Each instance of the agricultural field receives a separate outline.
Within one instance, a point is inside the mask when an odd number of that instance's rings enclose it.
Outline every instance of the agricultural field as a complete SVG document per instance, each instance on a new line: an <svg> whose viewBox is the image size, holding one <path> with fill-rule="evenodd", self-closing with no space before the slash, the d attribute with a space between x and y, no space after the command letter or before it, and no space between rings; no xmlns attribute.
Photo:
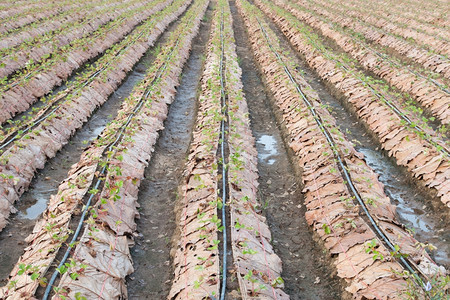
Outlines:
<svg viewBox="0 0 450 300"><path fill-rule="evenodd" d="M222 299L409 299L450 300L450 2L446 0L341 0L16 0L0 0L0 299Z"/></svg>

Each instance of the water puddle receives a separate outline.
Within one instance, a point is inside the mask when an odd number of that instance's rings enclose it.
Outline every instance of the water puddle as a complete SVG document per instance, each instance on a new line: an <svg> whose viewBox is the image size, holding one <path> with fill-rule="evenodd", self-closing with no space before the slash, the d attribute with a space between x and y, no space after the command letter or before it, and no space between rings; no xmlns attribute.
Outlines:
<svg viewBox="0 0 450 300"><path fill-rule="evenodd" d="M47 202L51 195L55 193L58 190L55 188L43 190L36 188L31 190L27 196L32 199L36 201L33 205L29 207L24 210L19 210L18 217L21 219L25 219L34 220L39 217L41 213L45 210L47 206Z"/></svg>
<svg viewBox="0 0 450 300"><path fill-rule="evenodd" d="M263 161L269 165L273 165L276 161L276 156L278 156L277 143L276 139L273 136L269 135L263 135L257 139L257 143L263 145L264 149L263 150L258 152L258 157Z"/></svg>
<svg viewBox="0 0 450 300"><path fill-rule="evenodd" d="M415 237L422 242L427 242L432 244L437 247L436 251L432 253L437 262L449 266L450 258L450 246L448 234L436 218L432 218L432 213L427 208L425 204L427 200L407 186L410 183L404 182L403 176L399 175L399 170L392 164L387 162L386 158L380 153L374 150L366 148L359 148L358 151L364 154L367 164L375 170L380 175L379 179L385 186L385 192L394 202L397 207L397 213L403 223L409 228L414 229Z"/></svg>

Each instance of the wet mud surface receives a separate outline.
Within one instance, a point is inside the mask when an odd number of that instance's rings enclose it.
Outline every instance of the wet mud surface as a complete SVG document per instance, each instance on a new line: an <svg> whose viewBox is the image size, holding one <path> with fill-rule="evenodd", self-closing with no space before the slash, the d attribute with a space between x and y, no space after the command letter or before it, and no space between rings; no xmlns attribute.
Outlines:
<svg viewBox="0 0 450 300"><path fill-rule="evenodd" d="M184 168L196 117L196 103L198 86L203 68L205 46L208 40L212 11L212 4L210 3L198 35L194 40L191 54L183 70L181 82L174 100L170 107L168 117L164 124L165 127L157 143L154 153L146 170L145 178L142 182L139 193L140 217L137 222L138 228L138 233L135 239L135 245L131 250L135 271L127 278L128 295L130 299L165 299L168 295L173 277L170 253L172 245L171 241L176 227L174 209L178 187Z"/></svg>
<svg viewBox="0 0 450 300"><path fill-rule="evenodd" d="M289 294L292 299L340 299L340 286L338 281L332 278L329 263L321 248L313 239L313 234L306 222L304 215L306 211L303 201L299 180L292 165L271 107L269 95L265 92L263 83L254 60L243 22L232 1L231 6L234 19L234 29L238 54L243 72L242 80L244 85L244 90L248 103L253 133L256 139L256 146L258 153L259 189L260 201L272 233L272 241L275 251L281 259L283 264L283 270L282 277L285 282L285 292Z"/></svg>

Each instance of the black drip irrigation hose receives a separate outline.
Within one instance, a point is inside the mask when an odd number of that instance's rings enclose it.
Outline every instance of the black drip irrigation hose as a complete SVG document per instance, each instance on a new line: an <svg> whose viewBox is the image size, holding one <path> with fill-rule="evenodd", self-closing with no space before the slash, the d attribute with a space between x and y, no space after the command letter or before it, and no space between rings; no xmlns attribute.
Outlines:
<svg viewBox="0 0 450 300"><path fill-rule="evenodd" d="M10 84L1 91L1 92L5 92L18 85L20 82L25 80L29 78L33 75L39 72L43 67L41 65L40 67L33 71L32 71L23 77ZM113 29L119 25L118 23L111 28L110 27L109 31ZM125 18L126 17L122 17L121 20L124 20Z"/></svg>
<svg viewBox="0 0 450 300"><path fill-rule="evenodd" d="M23 126L15 130L16 134L8 138L0 144L0 151L2 150L14 141L20 138L24 134L31 130L55 113L56 110L61 107L64 102L63 100L67 95L70 91L69 89L63 97L63 98L57 101L59 103L56 103L46 109L43 116L31 124ZM135 39L128 43L126 47L117 52L112 59L108 61L105 65L93 74L88 77L81 86L77 88L74 92L75 93L79 91L94 80L99 74L106 70L109 65L113 62L122 54L138 40L143 34L142 31ZM16 132L21 131L20 134ZM152 20L150 24L154 22ZM24 129L22 128L27 127Z"/></svg>
<svg viewBox="0 0 450 300"><path fill-rule="evenodd" d="M410 68L392 60L386 55L381 53L374 49L366 45L365 45L360 41L352 37L353 40L362 46L370 51L371 51L381 58L396 66L397 67L403 67L415 75L430 82L435 85L440 89L446 93L450 95L450 91L441 84L433 79L425 76L411 69ZM329 25L333 26L333 23Z"/></svg>
<svg viewBox="0 0 450 300"><path fill-rule="evenodd" d="M220 67L220 74L221 96L222 107L221 109L224 116L221 121L221 148L222 170L222 206L221 210L222 214L223 251L222 282L220 300L224 300L225 298L227 277L227 241L226 218L226 203L227 195L226 191L227 185L227 179L225 149L225 118L227 106L226 99L225 87L224 78L224 38L223 34L224 30L224 13L222 8L221 16L220 31L221 46Z"/></svg>
<svg viewBox="0 0 450 300"><path fill-rule="evenodd" d="M376 26L369 23L365 24L366 22L356 17L350 17L360 23L362 25L367 27L371 27L376 31L384 35L388 34L389 35L399 40L402 40L408 44L414 44L407 40L403 37L398 34L389 32L377 27ZM416 45L420 48L428 52L430 52L444 60L448 62L449 60L446 56L436 52L435 51L434 49L426 49L430 46L418 45ZM385 33L382 32L385 31Z"/></svg>
<svg viewBox="0 0 450 300"><path fill-rule="evenodd" d="M263 33L269 47L283 66L284 70L302 98L307 105L320 129L324 134L335 156L340 167L340 171L344 176L348 186L351 192L363 209L364 212L378 235L388 246L392 251L397 252L397 250L373 218L366 206L366 205L354 185L350 175L333 139L324 125L320 116L316 112L313 104L309 101L297 82L293 77L288 68L281 57L272 45L266 31L258 18L256 18ZM414 263L410 262L403 257L399 257L401 262L415 278L423 289L424 284L421 278L419 277L414 269L421 273L417 268Z"/></svg>
<svg viewBox="0 0 450 300"><path fill-rule="evenodd" d="M368 87L372 94L374 95L383 102L388 105L391 110L397 115L409 124L409 127L413 128L417 131L421 133L426 140L431 144L436 147L438 151L443 153L448 157L450 157L450 151L446 147L435 142L428 138L427 137L428 134L419 126L415 124L410 120L408 116L404 113L394 104L379 93L373 88L371 84L367 83L359 76L355 74L356 78L364 85ZM350 72L348 68L344 65L341 66L345 71ZM435 146L440 146L440 149Z"/></svg>
<svg viewBox="0 0 450 300"><path fill-rule="evenodd" d="M386 103L392 111L409 124L409 126L422 134L424 139L425 139L431 144L435 146L439 145L440 149L436 146L438 152L442 152L444 154L448 157L450 157L450 151L446 147L435 142L427 138L427 133L419 126L415 124L395 105L389 101L383 96L377 92L375 90L370 84L361 79L361 77L353 73L356 77L363 85L368 87L373 95L374 95L384 103ZM305 35L310 42L317 49L330 60L335 61L335 59L319 47L315 41L307 34ZM350 73L350 71L343 63L341 66L345 71Z"/></svg>
<svg viewBox="0 0 450 300"><path fill-rule="evenodd" d="M181 34L177 38L176 43L173 47L169 53L165 61L164 65L159 68L155 77L149 85L145 94L136 105L132 112L129 115L126 122L122 125L118 132L116 139L107 147L108 151L109 152L113 151L121 139L125 131L133 118L147 100L149 96L151 91L150 87L158 81L167 67L168 62L179 43ZM72 249L72 245L75 243L82 228L84 221L86 215L91 205L92 200L95 195L91 194L88 199L87 203L84 207L82 215L76 230L60 263L57 268L54 272L48 284L43 297L43 300L47 300L50 294L53 285L59 273L58 269L62 267L66 261L69 256ZM106 177L107 166L110 159L108 157L107 164L101 170L96 183L94 186L94 189L98 189L101 183L102 177ZM105 150L102 154L102 157L105 153Z"/></svg>
<svg viewBox="0 0 450 300"><path fill-rule="evenodd" d="M435 85L443 91L449 94L450 94L450 91L441 84L433 79L425 76L411 69L410 68L392 60L385 54L383 54L360 41L356 38L351 36L350 37L352 40L368 50L371 51L381 58L396 66L397 67L403 67L415 75L430 82ZM317 16L319 15L313 13L309 10L308 10L311 14L315 15L323 22L329 25L338 31L342 31L338 28L338 25L329 20L328 21L325 17Z"/></svg>

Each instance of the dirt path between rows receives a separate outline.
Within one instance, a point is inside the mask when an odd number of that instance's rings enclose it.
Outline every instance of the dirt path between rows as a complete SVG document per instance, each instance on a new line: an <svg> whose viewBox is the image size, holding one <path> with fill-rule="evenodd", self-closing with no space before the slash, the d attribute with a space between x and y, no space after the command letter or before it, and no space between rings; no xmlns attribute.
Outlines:
<svg viewBox="0 0 450 300"><path fill-rule="evenodd" d="M248 102L253 133L256 139L256 146L258 153L258 160L260 201L265 212L272 234L274 249L281 259L283 264L283 271L282 276L286 286L285 290L293 300L298 299L340 299L340 286L338 281L332 278L327 259L322 250L315 242L312 237L312 232L307 224L304 216L306 211L299 181L295 174L269 101L269 96L266 92L254 60L243 21L236 9L233 1L231 7L234 18L234 30L238 54L243 72L242 80L246 97Z"/></svg>
<svg viewBox="0 0 450 300"><path fill-rule="evenodd" d="M195 122L197 107L196 103L198 87L203 67L205 47L209 37L212 12L212 4L210 3L198 35L193 42L193 49L182 74L182 79L173 103L170 107L168 117L164 124L165 127L161 134L150 162L145 174L146 179L142 181L139 194L140 212L140 218L137 222L138 228L138 235L135 239L136 244L131 250L135 271L127 280L129 299L165 299L169 292L173 277L170 253L171 249L171 241L175 228L175 220L174 207L176 200L176 194L185 163Z"/></svg>

